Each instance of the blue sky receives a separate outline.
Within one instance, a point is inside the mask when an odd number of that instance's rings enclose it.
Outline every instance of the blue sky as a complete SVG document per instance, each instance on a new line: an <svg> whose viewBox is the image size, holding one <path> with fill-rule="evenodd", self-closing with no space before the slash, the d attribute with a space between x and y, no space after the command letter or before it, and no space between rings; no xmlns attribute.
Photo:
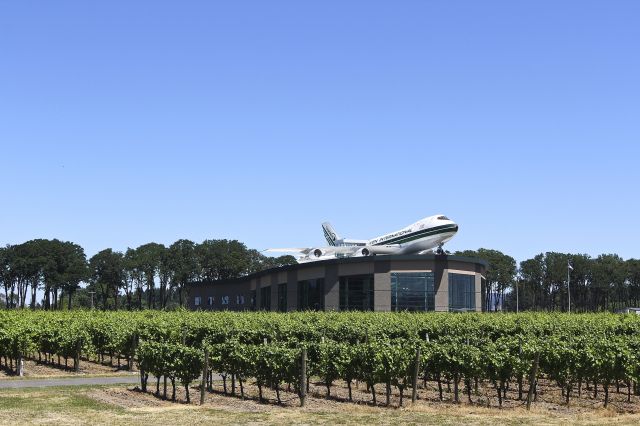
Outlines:
<svg viewBox="0 0 640 426"><path fill-rule="evenodd" d="M546 250L592 254L615 252L626 258L639 257L640 111L640 1L521 1L286 2L282 1L184 2L1 1L0 6L0 244L16 244L32 238L58 238L82 244L89 256L106 247L122 250L152 241L169 244L178 239L233 238L257 248L323 245L320 222L330 219L340 233L352 238L368 238L397 229L430 214L445 213L460 224L460 232L449 244L449 249L496 248L522 260Z"/></svg>

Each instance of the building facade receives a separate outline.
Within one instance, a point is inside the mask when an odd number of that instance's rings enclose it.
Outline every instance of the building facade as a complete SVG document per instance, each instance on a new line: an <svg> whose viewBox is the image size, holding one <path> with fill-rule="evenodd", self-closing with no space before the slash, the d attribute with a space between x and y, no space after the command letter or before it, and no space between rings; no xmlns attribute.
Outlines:
<svg viewBox="0 0 640 426"><path fill-rule="evenodd" d="M364 257L342 258L292 265L268 270L237 279L191 284L189 290L189 308L195 310L262 310L275 311L318 310L337 311L352 310L375 311L482 311L487 263L481 259L442 255L386 255Z"/></svg>

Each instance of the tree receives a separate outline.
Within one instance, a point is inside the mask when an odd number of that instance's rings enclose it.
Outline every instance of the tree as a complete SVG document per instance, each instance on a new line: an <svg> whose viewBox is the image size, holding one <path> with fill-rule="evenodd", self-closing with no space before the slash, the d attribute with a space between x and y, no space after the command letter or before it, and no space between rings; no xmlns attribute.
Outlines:
<svg viewBox="0 0 640 426"><path fill-rule="evenodd" d="M27 287L31 286L31 308L35 310L36 296L36 291L40 284L44 279L45 268L53 262L54 262L49 240L40 239L36 239L14 246L11 266L13 278L17 285L19 307L24 308L26 300ZM53 283L45 283L45 309L49 309L49 292Z"/></svg>
<svg viewBox="0 0 640 426"><path fill-rule="evenodd" d="M640 302L640 260L636 259L630 259L626 261L627 279L629 291L629 302L633 301L633 306L638 306Z"/></svg>
<svg viewBox="0 0 640 426"><path fill-rule="evenodd" d="M248 251L244 244L236 240L221 240L221 244L217 247L222 249L219 268L220 279L227 279L239 277L248 273L250 266Z"/></svg>
<svg viewBox="0 0 640 426"><path fill-rule="evenodd" d="M168 254L168 266L172 273L171 278L172 286L178 288L179 302L180 306L183 307L183 296L188 283L196 279L198 272L198 264L196 256L196 246L193 241L182 239L175 242L169 247Z"/></svg>
<svg viewBox="0 0 640 426"><path fill-rule="evenodd" d="M169 250L163 246L163 250L161 251L160 256L158 268L158 274L160 289L160 308L165 309L167 305L170 295L170 288L171 278L173 273Z"/></svg>
<svg viewBox="0 0 640 426"><path fill-rule="evenodd" d="M142 309L142 290L144 281L143 274L139 266L138 253L135 249L128 248L123 257L123 264L125 280L124 290L127 301L127 309L131 310L133 301L132 301L134 293L135 292L137 300L137 305L138 309Z"/></svg>
<svg viewBox="0 0 640 426"><path fill-rule="evenodd" d="M239 277L246 274L250 270L251 264L246 246L242 243L236 240L206 240L196 247L196 254L200 268L200 275L202 279L211 281L216 280L221 280Z"/></svg>
<svg viewBox="0 0 640 426"><path fill-rule="evenodd" d="M164 245L156 243L149 243L138 247L136 250L137 254L138 267L144 276L148 294L147 307L151 309L155 308L155 279L160 267L161 260L164 252L166 249Z"/></svg>
<svg viewBox="0 0 640 426"><path fill-rule="evenodd" d="M8 245L4 247L0 247L0 281L4 289L4 303L7 308L12 308L12 300L9 295L9 290L13 284L13 281L11 273L11 264L12 246Z"/></svg>
<svg viewBox="0 0 640 426"><path fill-rule="evenodd" d="M568 255L554 252L547 252L544 257L544 274L543 279L544 285L547 290L548 297L548 308L552 310L558 309L567 310L567 304L565 301L567 293L567 273Z"/></svg>
<svg viewBox="0 0 640 426"><path fill-rule="evenodd" d="M62 257L61 250L61 245L59 240L43 240L38 242L40 246L35 249L35 253L38 253L38 249L45 254L40 257L34 257L33 259L36 263L36 267L40 267L38 275L41 275L41 279L44 291L44 296L43 305L45 310L54 309L57 307L57 303L58 291L61 286L62 279L61 263L60 258Z"/></svg>
<svg viewBox="0 0 640 426"><path fill-rule="evenodd" d="M102 303L102 309L107 309L111 307L109 303L109 298L113 296L114 309L118 309L118 298L119 290L124 284L124 257L122 253L116 252L109 248L101 251L92 257L89 262L90 268L92 275L92 283L99 291L98 303Z"/></svg>
<svg viewBox="0 0 640 426"><path fill-rule="evenodd" d="M541 306L542 301L545 296L545 292L543 287L544 265L544 255L540 254L531 259L526 260L520 263L520 274L522 281L519 287L520 306L524 309L535 309Z"/></svg>
<svg viewBox="0 0 640 426"><path fill-rule="evenodd" d="M35 299L35 287L40 280L43 284L44 294L44 309L61 309L64 292L67 296L69 309L71 305L72 294L79 288L79 284L89 278L86 257L83 248L75 243L55 240L35 240L28 242L31 246L29 263L33 272L33 282L32 307Z"/></svg>
<svg viewBox="0 0 640 426"><path fill-rule="evenodd" d="M290 255L282 255L284 256L272 257L262 256L262 261L260 267L256 272L267 269L282 267L284 266L297 264L295 257Z"/></svg>
<svg viewBox="0 0 640 426"><path fill-rule="evenodd" d="M573 269L570 276L571 306L571 311L588 311L589 309L591 270L592 260L590 256L586 254L567 254L569 261Z"/></svg>
<svg viewBox="0 0 640 426"><path fill-rule="evenodd" d="M67 293L68 301L68 309L71 309L73 295L78 289L81 282L86 281L89 277L89 271L85 253L83 247L71 242L63 242L61 248L62 256L60 260L62 263L61 274L62 290Z"/></svg>
<svg viewBox="0 0 640 426"><path fill-rule="evenodd" d="M617 307L621 307L624 299L624 286L627 273L626 273L624 261L616 254L603 254L594 260L592 267L593 279L593 287L596 293L596 302L594 305L597 309L601 308L605 310L614 309ZM610 300L615 297L618 300Z"/></svg>

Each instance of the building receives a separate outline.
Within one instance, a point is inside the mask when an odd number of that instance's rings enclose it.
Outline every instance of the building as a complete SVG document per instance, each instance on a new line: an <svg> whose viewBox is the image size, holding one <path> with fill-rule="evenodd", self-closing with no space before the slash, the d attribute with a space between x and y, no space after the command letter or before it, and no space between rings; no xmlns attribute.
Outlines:
<svg viewBox="0 0 640 426"><path fill-rule="evenodd" d="M634 307L627 307L625 308L624 308L616 310L616 313L627 314L633 314L640 315L640 308Z"/></svg>
<svg viewBox="0 0 640 426"><path fill-rule="evenodd" d="M236 279L191 284L189 290L189 308L195 310L266 310L283 312L301 310L429 311L482 311L487 263L481 259L442 255L382 255L363 257L339 258L271 269Z"/></svg>

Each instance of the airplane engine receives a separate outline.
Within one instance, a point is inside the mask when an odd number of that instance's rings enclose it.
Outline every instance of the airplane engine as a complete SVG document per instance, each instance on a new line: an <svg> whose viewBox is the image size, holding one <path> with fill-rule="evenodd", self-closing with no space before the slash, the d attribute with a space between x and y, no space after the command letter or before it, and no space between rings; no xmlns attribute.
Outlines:
<svg viewBox="0 0 640 426"><path fill-rule="evenodd" d="M324 254L322 250L320 249L314 249L316 250L312 250L314 251L312 252L315 257L320 257Z"/></svg>
<svg viewBox="0 0 640 426"><path fill-rule="evenodd" d="M396 253L398 249L394 247L378 246L367 246L359 250L359 254L362 256L373 256L381 254L391 254Z"/></svg>

